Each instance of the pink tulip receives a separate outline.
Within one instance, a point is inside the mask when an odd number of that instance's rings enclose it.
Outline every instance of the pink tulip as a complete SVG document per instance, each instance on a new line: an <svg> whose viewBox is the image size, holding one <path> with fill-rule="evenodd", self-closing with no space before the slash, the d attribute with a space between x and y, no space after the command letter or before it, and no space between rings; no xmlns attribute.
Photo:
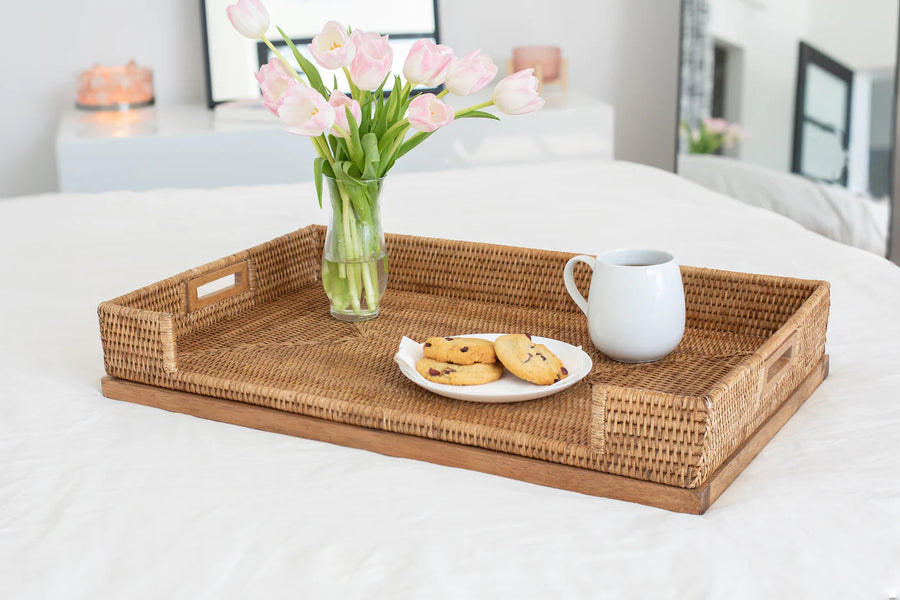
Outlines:
<svg viewBox="0 0 900 600"><path fill-rule="evenodd" d="M724 134L728 131L729 125L726 120L719 118L705 118L703 121L703 125L707 132L715 134Z"/></svg>
<svg viewBox="0 0 900 600"><path fill-rule="evenodd" d="M454 111L452 107L438 99L434 94L428 93L416 96L409 105L408 119L411 126L416 129L423 132L431 132L450 123L454 118Z"/></svg>
<svg viewBox="0 0 900 600"><path fill-rule="evenodd" d="M349 38L356 47L355 55L350 65L349 70L351 80L359 89L370 91L377 89L392 68L393 52L389 44L388 36L384 36L371 32L354 31Z"/></svg>
<svg viewBox="0 0 900 600"><path fill-rule="evenodd" d="M282 104L285 96L291 87L298 84L293 76L281 60L273 57L267 64L262 66L255 76L263 95L263 105L277 116L278 110Z"/></svg>
<svg viewBox="0 0 900 600"><path fill-rule="evenodd" d="M251 39L261 39L269 28L270 18L266 9L259 0L240 0L226 8L226 13L234 28L242 35Z"/></svg>
<svg viewBox="0 0 900 600"><path fill-rule="evenodd" d="M445 85L450 92L456 95L463 96L475 93L486 87L496 76L498 69L489 56L481 54L481 50L476 50L466 56L451 63L446 74Z"/></svg>
<svg viewBox="0 0 900 600"><path fill-rule="evenodd" d="M314 37L308 47L316 62L324 68L332 70L344 68L350 65L355 55L356 48L346 30L341 24L334 21L329 21L318 35Z"/></svg>
<svg viewBox="0 0 900 600"><path fill-rule="evenodd" d="M335 110L318 92L308 86L294 85L286 94L278 111L278 115L286 125L289 132L295 134L316 137L331 128L335 120Z"/></svg>
<svg viewBox="0 0 900 600"><path fill-rule="evenodd" d="M349 134L350 129L346 113L346 106L350 107L351 114L357 124L361 122L361 108L359 102L350 98L338 90L333 90L329 99L329 103L333 108L335 113L335 117L333 125L328 131L331 135L342 136L342 132L336 131L339 129L345 134Z"/></svg>
<svg viewBox="0 0 900 600"><path fill-rule="evenodd" d="M495 106L503 113L513 115L526 114L537 110L543 106L545 101L538 93L539 80L532 75L534 69L526 69L508 76L499 82L494 89L492 100Z"/></svg>
<svg viewBox="0 0 900 600"><path fill-rule="evenodd" d="M431 40L421 39L414 43L403 66L403 74L407 81L416 84L421 84L431 87L439 85L444 81L448 69L454 58L453 50L447 46L434 44Z"/></svg>

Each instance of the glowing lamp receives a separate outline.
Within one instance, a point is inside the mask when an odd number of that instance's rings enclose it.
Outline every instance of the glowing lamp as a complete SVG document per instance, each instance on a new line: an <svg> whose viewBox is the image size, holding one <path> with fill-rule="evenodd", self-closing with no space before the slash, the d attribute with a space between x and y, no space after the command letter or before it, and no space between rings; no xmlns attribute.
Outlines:
<svg viewBox="0 0 900 600"><path fill-rule="evenodd" d="M108 67L97 65L77 75L76 108L95 111L120 111L154 105L153 75L151 69L139 66L132 60L127 65Z"/></svg>

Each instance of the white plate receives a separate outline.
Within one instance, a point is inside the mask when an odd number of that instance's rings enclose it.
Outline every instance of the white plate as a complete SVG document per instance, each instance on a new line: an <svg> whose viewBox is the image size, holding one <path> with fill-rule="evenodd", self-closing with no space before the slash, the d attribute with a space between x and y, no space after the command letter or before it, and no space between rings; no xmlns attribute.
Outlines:
<svg viewBox="0 0 900 600"><path fill-rule="evenodd" d="M403 374L417 385L442 396L460 400L488 403L506 403L523 401L541 398L555 394L574 385L588 374L592 367L592 360L582 349L558 340L533 336L533 341L544 345L562 361L569 373L567 377L551 385L543 386L527 382L513 375L507 369L499 380L485 384L469 386L457 386L432 382L426 379L416 371L415 365L423 356L423 345L405 337L401 341L400 347L394 358ZM501 333L453 336L485 339L494 341Z"/></svg>

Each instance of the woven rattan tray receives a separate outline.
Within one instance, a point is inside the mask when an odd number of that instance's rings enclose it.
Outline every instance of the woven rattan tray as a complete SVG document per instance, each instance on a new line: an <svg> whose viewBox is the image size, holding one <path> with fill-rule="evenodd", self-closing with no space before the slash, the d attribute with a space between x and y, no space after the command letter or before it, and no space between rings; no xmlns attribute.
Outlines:
<svg viewBox="0 0 900 600"><path fill-rule="evenodd" d="M592 347L584 317L566 294L561 271L572 254L411 236L388 235L391 275L379 318L353 325L332 319L319 278L324 227L314 225L101 304L99 313L106 371L102 389L107 396L213 419L458 467L685 512L703 513L827 375L828 362L824 351L830 292L825 282L682 267L687 307L687 330L679 347L662 361L637 366L612 362ZM583 346L595 362L591 374L572 388L546 399L510 404L480 404L447 399L421 389L403 376L392 359L402 335L421 340L432 335L456 335L482 332L525 332ZM232 285L207 297L198 296L199 286L227 277ZM589 272L575 272L581 288L586 289Z"/></svg>

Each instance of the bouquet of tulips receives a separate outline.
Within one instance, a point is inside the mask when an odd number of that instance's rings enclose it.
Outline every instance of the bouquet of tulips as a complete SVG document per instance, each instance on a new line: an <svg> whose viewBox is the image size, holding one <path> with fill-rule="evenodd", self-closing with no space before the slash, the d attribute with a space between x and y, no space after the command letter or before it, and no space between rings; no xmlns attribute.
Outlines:
<svg viewBox="0 0 900 600"><path fill-rule="evenodd" d="M442 127L459 118L499 118L483 109L494 106L502 113L516 115L535 111L545 103L537 91L539 82L530 69L511 74L497 84L490 100L456 111L441 99L448 94L464 96L481 91L495 78L498 68L480 49L458 59L451 48L421 38L412 47L400 75L391 75L393 52L386 35L351 29L331 20L307 47L318 67L304 57L281 28L277 29L303 73L296 71L266 36L270 23L269 14L259 0L241 0L225 9L234 28L247 38L262 40L275 56L255 75L263 95L263 105L283 121L288 132L309 137L317 153L312 167L320 207L322 203L323 177L328 183L333 214L323 255L323 284L332 304L332 315L349 321L375 317L386 282L386 259L377 203L381 182L396 161ZM343 72L349 82L350 96L338 90L337 77L329 88L319 69ZM414 86L435 87L445 85L441 93L412 94Z"/></svg>
<svg viewBox="0 0 900 600"><path fill-rule="evenodd" d="M686 122L682 122L682 129L687 140L689 152L693 154L712 154L720 148L731 148L739 141L748 137L747 131L737 123L732 124L721 118L704 118L696 129L691 128Z"/></svg>

